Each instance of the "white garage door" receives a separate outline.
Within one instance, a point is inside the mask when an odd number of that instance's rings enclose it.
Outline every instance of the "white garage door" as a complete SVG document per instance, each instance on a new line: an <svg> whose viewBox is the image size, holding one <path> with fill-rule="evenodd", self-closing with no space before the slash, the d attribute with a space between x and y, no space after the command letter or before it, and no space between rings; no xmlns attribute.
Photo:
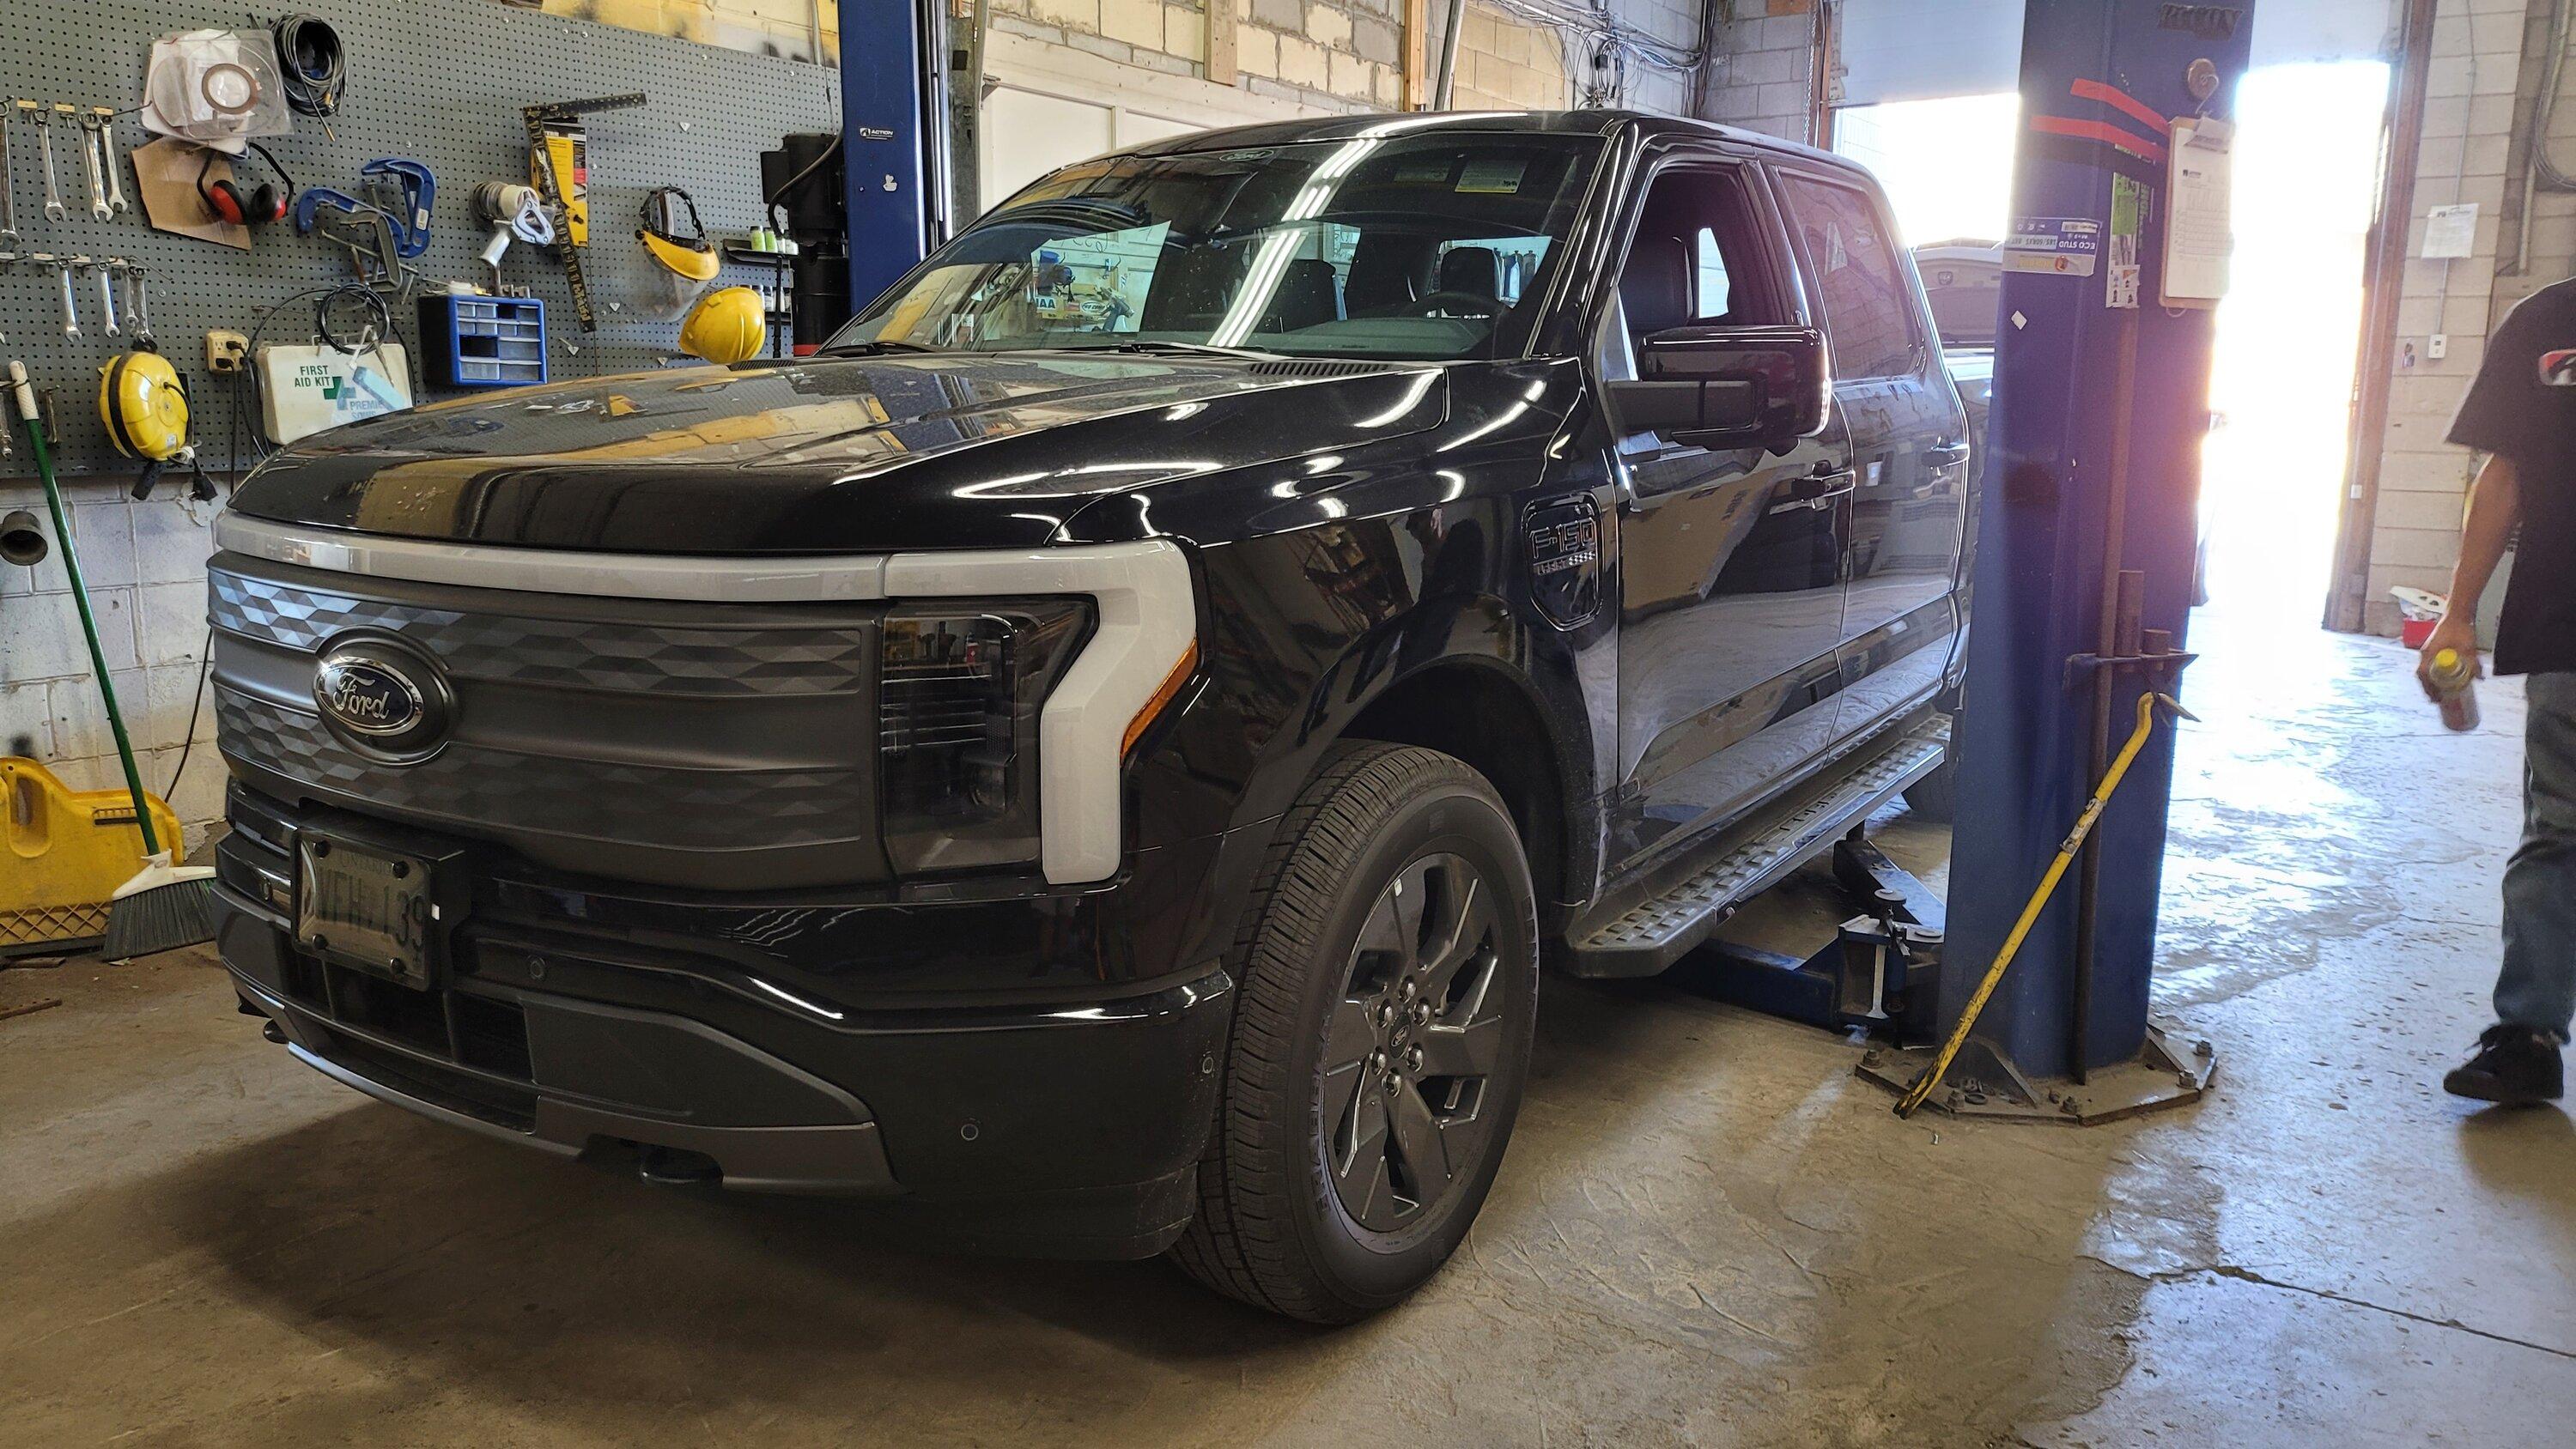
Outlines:
<svg viewBox="0 0 2576 1449"><path fill-rule="evenodd" d="M979 161L981 202L987 208L1051 169L1106 152L1213 127L1332 114L1189 77L1149 71L1005 32L989 36L985 60L992 85L984 100Z"/></svg>

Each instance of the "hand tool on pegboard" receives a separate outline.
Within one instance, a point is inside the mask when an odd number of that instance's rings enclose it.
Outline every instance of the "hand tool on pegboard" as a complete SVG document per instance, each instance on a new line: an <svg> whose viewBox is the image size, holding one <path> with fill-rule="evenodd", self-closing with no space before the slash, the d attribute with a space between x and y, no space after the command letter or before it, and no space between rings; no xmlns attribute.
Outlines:
<svg viewBox="0 0 2576 1449"><path fill-rule="evenodd" d="M88 187L90 216L93 221L104 222L112 219L113 213L108 200L104 171L100 158L102 125L98 113L77 113L74 118L81 131L83 168ZM57 111L71 111L70 107L57 105Z"/></svg>
<svg viewBox="0 0 2576 1449"><path fill-rule="evenodd" d="M648 97L639 92L577 101L545 103L524 107L522 111L536 184L547 205L561 215L570 216L569 192L564 180L557 175L546 125L606 110L623 109L645 104ZM567 224L560 239L567 282L583 332L597 331L596 311L580 256L581 249Z"/></svg>
<svg viewBox="0 0 2576 1449"><path fill-rule="evenodd" d="M57 273L63 312L62 329L65 340L78 340L81 334L75 302L72 278L73 259L48 253L31 253L27 259L39 267L52 267Z"/></svg>
<svg viewBox="0 0 2576 1449"><path fill-rule="evenodd" d="M14 216L14 162L11 145L11 118L15 107L0 104L0 250L15 251L20 239Z"/></svg>
<svg viewBox="0 0 2576 1449"><path fill-rule="evenodd" d="M43 214L49 222L61 222L68 218L69 213L62 200L56 173L52 143L51 110L38 101L21 99L16 103L22 114L31 118L38 129L41 156L44 168L44 193Z"/></svg>
<svg viewBox="0 0 2576 1449"><path fill-rule="evenodd" d="M124 335L117 315L114 292L114 269L121 264L115 257L96 260L81 258L76 260L96 279L102 322L101 331L106 338L120 338Z"/></svg>
<svg viewBox="0 0 2576 1449"><path fill-rule="evenodd" d="M122 215L131 211L131 205L122 185L122 166L115 142L115 125L117 113L110 107L92 107L92 115L98 124L95 133L101 166L106 176L108 205L112 213Z"/></svg>
<svg viewBox="0 0 2576 1449"><path fill-rule="evenodd" d="M120 275L127 287L124 306L127 315L129 332L137 349L155 350L157 345L149 320L148 281L144 267L139 263L128 260L119 263Z"/></svg>

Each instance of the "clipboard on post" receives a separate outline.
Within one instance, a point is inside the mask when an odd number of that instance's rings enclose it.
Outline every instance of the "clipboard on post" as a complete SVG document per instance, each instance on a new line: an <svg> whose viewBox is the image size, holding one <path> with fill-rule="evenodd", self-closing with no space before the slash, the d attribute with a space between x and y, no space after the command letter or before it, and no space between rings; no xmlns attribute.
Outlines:
<svg viewBox="0 0 2576 1449"><path fill-rule="evenodd" d="M2231 206L2233 122L2209 117L2179 117L2172 120L2169 141L2166 227L2160 279L2160 303L2170 308L2215 308L2227 292L2232 244Z"/></svg>

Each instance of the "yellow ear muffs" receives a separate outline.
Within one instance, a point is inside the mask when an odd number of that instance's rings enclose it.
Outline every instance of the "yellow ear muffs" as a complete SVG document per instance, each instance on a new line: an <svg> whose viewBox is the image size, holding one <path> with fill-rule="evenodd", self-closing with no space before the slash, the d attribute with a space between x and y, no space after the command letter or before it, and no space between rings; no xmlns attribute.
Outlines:
<svg viewBox="0 0 2576 1449"><path fill-rule="evenodd" d="M167 462L188 449L190 412L185 385L173 365L156 351L125 351L103 367L98 405L101 421L118 451L128 457L153 462Z"/></svg>

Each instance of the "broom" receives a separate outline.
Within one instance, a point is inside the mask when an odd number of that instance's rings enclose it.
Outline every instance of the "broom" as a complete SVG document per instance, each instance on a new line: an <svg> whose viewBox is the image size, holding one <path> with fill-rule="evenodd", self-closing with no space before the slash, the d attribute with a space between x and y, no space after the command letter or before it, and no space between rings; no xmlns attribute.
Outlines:
<svg viewBox="0 0 2576 1449"><path fill-rule="evenodd" d="M212 940L216 931L212 868L173 866L173 851L159 842L127 732L118 707L33 388L22 361L9 362L9 388L21 418L25 420L71 588L144 845L144 868L111 894L109 922L100 954L114 962Z"/></svg>

